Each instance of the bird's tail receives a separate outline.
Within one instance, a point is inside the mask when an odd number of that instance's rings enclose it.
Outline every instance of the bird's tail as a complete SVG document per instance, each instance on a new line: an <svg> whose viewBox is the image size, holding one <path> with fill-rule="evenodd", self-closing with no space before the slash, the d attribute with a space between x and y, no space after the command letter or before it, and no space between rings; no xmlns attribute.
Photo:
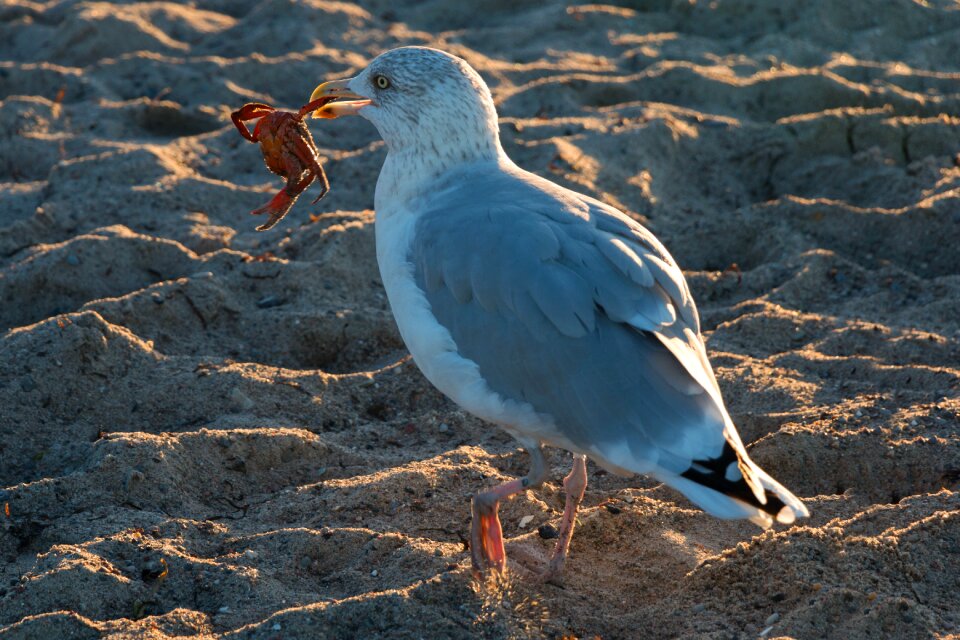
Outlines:
<svg viewBox="0 0 960 640"><path fill-rule="evenodd" d="M747 519L764 528L769 528L776 521L783 524L792 524L796 519L809 516L809 511L797 497L750 460L734 429L726 429L727 438L721 455L716 458L692 461L690 468L679 475L663 471L654 472L659 479L680 491L689 499L710 514L723 519Z"/></svg>

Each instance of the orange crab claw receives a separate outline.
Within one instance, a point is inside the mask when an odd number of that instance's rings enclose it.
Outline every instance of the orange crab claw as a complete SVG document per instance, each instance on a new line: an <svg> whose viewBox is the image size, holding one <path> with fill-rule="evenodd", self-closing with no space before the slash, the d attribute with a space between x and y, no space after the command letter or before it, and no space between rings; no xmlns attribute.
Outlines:
<svg viewBox="0 0 960 640"><path fill-rule="evenodd" d="M238 110L231 113L231 118L234 124L243 137L252 142L258 142L258 136L255 128L252 134L243 121L257 119L275 111L275 108L262 103L248 103Z"/></svg>

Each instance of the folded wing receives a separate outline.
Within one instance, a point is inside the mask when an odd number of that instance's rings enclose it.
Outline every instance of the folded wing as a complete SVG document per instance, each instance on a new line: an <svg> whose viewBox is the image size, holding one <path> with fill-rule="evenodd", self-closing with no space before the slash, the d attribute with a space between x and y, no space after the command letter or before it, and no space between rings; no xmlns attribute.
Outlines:
<svg viewBox="0 0 960 640"><path fill-rule="evenodd" d="M531 404L539 412L551 416L559 432L556 443L570 444L611 469L652 474L674 486L706 510L723 518L749 517L765 527L775 518L785 521L807 514L803 504L750 461L725 408L700 335L698 314L683 275L671 257L649 231L614 209L519 170L492 166L486 172L472 169L469 183L458 182L455 175L421 213L410 256L416 278L439 322L449 330L461 355L475 361L491 388L505 397Z"/></svg>

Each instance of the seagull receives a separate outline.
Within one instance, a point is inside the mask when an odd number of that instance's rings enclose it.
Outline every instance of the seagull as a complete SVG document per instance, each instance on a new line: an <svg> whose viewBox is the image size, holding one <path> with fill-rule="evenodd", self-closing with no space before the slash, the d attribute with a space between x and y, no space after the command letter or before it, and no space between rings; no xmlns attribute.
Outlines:
<svg viewBox="0 0 960 640"><path fill-rule="evenodd" d="M565 504L557 541L543 576L557 579L565 564L577 512L587 484L586 458L618 475L647 474L677 490L705 511L721 519L748 519L764 528L810 515L802 502L751 460L726 409L705 349L695 304L678 264L651 232L617 209L519 168L505 153L499 141L498 118L491 94L481 76L460 57L427 47L402 47L380 54L356 77L321 83L309 99L327 101L312 117L329 118L360 115L374 124L389 149L375 189L375 237L379 270L398 329L417 366L431 383L464 410L509 432L529 454L530 473L472 497L471 556L475 576L505 572L506 560L498 503L524 490L540 487L549 477L543 446L557 447L573 452L573 468L563 481Z"/></svg>

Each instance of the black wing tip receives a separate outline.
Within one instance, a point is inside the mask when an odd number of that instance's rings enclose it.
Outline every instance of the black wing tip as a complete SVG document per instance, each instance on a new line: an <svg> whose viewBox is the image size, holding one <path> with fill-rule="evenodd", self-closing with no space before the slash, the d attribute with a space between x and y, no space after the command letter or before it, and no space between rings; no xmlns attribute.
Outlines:
<svg viewBox="0 0 960 640"><path fill-rule="evenodd" d="M698 484L745 503L770 515L774 520L778 520L782 511L787 505L780 497L760 486L760 491L766 496L766 504L761 503L742 469L743 462L729 442L725 442L720 456L713 459L693 460L690 468L679 475ZM729 479L731 468L736 470L735 479Z"/></svg>

